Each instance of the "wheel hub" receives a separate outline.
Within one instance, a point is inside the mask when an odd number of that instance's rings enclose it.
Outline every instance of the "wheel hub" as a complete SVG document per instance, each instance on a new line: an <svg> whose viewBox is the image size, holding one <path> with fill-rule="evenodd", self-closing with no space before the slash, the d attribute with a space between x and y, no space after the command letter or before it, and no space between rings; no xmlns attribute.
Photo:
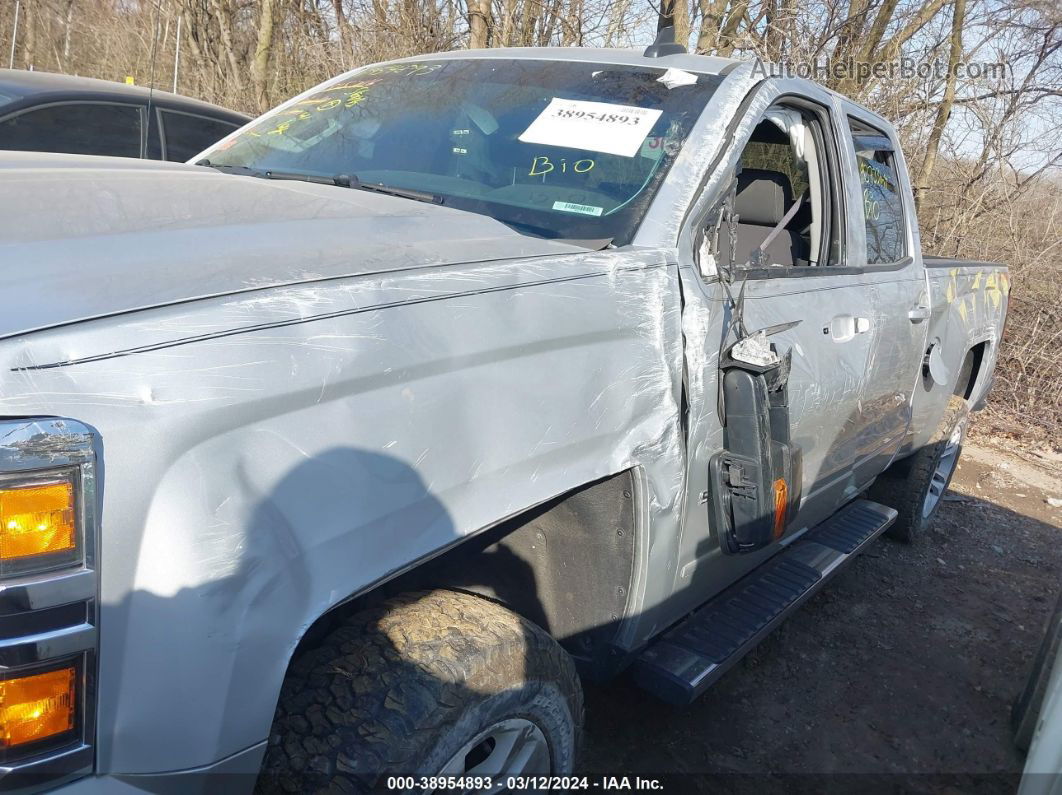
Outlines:
<svg viewBox="0 0 1062 795"><path fill-rule="evenodd" d="M495 786L486 792L495 793L507 791L505 787L505 777L517 775L523 776L548 775L551 771L551 758L548 744L542 730L531 721L521 718L509 718L495 723L482 731L460 748L440 771L438 776L473 777L479 776L492 778Z"/></svg>
<svg viewBox="0 0 1062 795"><path fill-rule="evenodd" d="M959 422L953 430L936 462L926 496L924 500L922 513L923 519L928 519L936 510L957 464L964 432L964 422Z"/></svg>

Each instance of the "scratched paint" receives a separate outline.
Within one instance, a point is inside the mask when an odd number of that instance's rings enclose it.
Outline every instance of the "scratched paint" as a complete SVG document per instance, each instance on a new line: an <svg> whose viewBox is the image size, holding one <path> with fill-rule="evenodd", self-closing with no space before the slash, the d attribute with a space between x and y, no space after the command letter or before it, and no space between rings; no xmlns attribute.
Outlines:
<svg viewBox="0 0 1062 795"><path fill-rule="evenodd" d="M135 773L200 765L260 741L269 725L277 691L300 632L331 605L406 564L568 489L634 467L643 475L653 532L666 533L682 497L683 469L678 417L681 345L676 268L665 251L583 252L473 265L429 267L231 294L13 336L0 344L0 412L75 417L101 433L105 454L100 711L101 769ZM124 698L131 671L142 671L168 686L139 688L135 702ZM216 726L216 731L188 734L187 725Z"/></svg>
<svg viewBox="0 0 1062 795"><path fill-rule="evenodd" d="M482 217L422 204L301 183L259 183L176 164L56 160L40 154L0 158L0 249L9 309L0 320L0 413L74 417L99 432L103 444L102 627L98 767L103 772L144 773L202 766L264 740L291 651L305 628L329 607L404 566L530 506L607 475L634 468L643 511L639 553L653 575L632 588L623 640L634 649L659 627L658 607L684 587L681 561L698 562L697 542L713 539L693 474L721 447L723 434L714 408L719 338L727 312L718 284L694 271L691 227L717 198L740 142L780 93L808 84L776 79L761 95L748 65L737 66L710 102L630 248L594 250L568 242L535 240ZM815 358L810 322L787 337L801 381L793 396L800 439L824 435L856 448L860 430L830 408L848 405L859 420L870 371L888 367L881 301L865 311L876 332L835 362ZM948 284L930 274L935 332L961 343L973 329L992 332L991 297L967 308L968 325L949 306L972 293L963 267ZM751 321L762 326L804 315L802 291L793 288L788 308L767 311L764 293L750 299ZM668 62L689 71L718 70L735 62L674 56ZM861 255L860 226L849 217L847 249ZM680 415L684 374L691 415L685 436ZM541 50L492 51L500 57L545 57ZM594 60L600 51L565 50L563 58ZM809 484L830 461L810 460ZM613 61L641 63L638 54L616 52ZM853 279L848 288L867 289L870 279ZM57 233L56 213L70 221Z"/></svg>

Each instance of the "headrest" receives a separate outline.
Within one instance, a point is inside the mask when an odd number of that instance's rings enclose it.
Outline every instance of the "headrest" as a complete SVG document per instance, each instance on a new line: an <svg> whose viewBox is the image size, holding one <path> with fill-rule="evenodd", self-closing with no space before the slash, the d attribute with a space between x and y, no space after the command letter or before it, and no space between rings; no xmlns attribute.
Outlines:
<svg viewBox="0 0 1062 795"><path fill-rule="evenodd" d="M779 222L793 203L791 182L786 174L776 171L744 168L739 174L735 206L735 210L739 217L739 223L773 226Z"/></svg>

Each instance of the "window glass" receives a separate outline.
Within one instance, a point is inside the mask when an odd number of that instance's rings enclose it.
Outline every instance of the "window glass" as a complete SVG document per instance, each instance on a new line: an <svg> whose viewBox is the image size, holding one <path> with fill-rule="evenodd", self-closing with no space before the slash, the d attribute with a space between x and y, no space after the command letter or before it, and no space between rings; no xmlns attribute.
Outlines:
<svg viewBox="0 0 1062 795"><path fill-rule="evenodd" d="M100 103L65 103L27 111L0 121L0 149L130 157L141 157L141 114L138 106Z"/></svg>
<svg viewBox="0 0 1062 795"><path fill-rule="evenodd" d="M194 156L236 129L238 125L201 116L166 110L161 110L167 160L183 162Z"/></svg>
<svg viewBox="0 0 1062 795"><path fill-rule="evenodd" d="M716 261L728 266L758 268L812 266L826 265L836 260L836 248L832 242L837 235L836 208L824 171L827 161L820 147L819 122L814 114L793 108L775 107L757 126L742 151L732 194L732 215L722 216L714 246Z"/></svg>
<svg viewBox="0 0 1062 795"><path fill-rule="evenodd" d="M577 239L613 239L619 244L628 241L670 165L721 78L697 74L695 82L671 86L661 81L667 68L540 60L458 59L399 63L366 68L319 88L294 105L266 114L226 144L203 154L212 165L295 172L324 177L347 175L364 181L439 195L445 205L488 215L531 235Z"/></svg>
<svg viewBox="0 0 1062 795"><path fill-rule="evenodd" d="M787 141L783 143L753 141L748 143L742 153L740 162L743 169L757 169L781 172L788 177L794 196L802 196L806 194L809 187L808 166L805 160L797 156L791 144Z"/></svg>
<svg viewBox="0 0 1062 795"><path fill-rule="evenodd" d="M867 136L881 137L883 133L853 124L852 131L856 149L856 159L866 233L867 264L886 264L899 261L906 256L905 226L903 206L894 152L867 147Z"/></svg>

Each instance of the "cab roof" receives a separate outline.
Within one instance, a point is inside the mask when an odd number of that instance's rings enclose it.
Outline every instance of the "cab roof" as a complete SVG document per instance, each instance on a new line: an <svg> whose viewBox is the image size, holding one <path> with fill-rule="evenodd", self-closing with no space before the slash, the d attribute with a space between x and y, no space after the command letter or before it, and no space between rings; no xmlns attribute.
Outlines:
<svg viewBox="0 0 1062 795"><path fill-rule="evenodd" d="M391 62L424 60L481 58L486 59L519 59L569 61L616 64L665 69L672 68L702 74L725 75L749 61L711 56L693 55L686 53L655 57L644 57L644 47L626 48L558 47L513 47L463 50L424 54L396 60Z"/></svg>

